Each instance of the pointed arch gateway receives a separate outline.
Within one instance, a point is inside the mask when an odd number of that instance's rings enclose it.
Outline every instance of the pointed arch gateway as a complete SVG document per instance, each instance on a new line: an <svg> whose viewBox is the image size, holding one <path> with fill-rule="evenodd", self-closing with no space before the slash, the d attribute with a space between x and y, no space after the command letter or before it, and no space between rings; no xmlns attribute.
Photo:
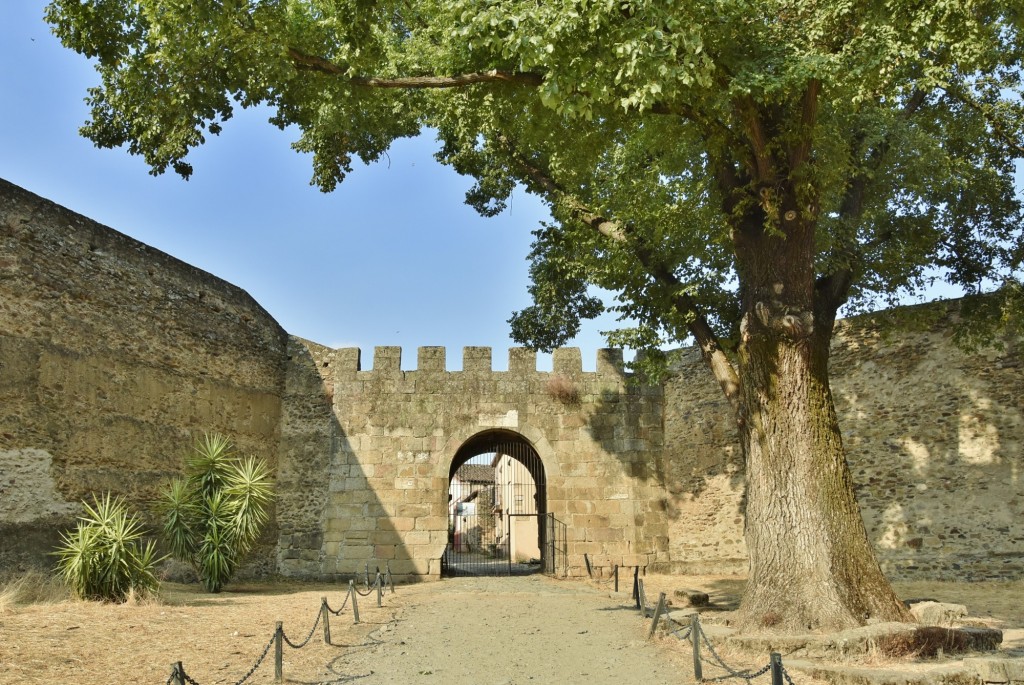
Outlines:
<svg viewBox="0 0 1024 685"><path fill-rule="evenodd" d="M448 481L448 541L442 560L442 575L523 575L540 572L555 573L564 557L565 528L547 510L547 478L542 460L529 441L520 434L506 430L489 430L475 435L460 446L451 462Z"/></svg>

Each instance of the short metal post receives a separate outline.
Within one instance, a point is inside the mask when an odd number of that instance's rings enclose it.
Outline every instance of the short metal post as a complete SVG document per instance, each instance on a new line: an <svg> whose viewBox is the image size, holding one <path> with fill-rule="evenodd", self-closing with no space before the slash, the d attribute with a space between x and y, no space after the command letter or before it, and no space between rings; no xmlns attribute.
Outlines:
<svg viewBox="0 0 1024 685"><path fill-rule="evenodd" d="M331 639L329 623L329 613L327 598L325 595L322 599L321 616L322 616L324 641L326 645L331 645Z"/></svg>
<svg viewBox="0 0 1024 685"><path fill-rule="evenodd" d="M633 589L632 596L635 601L637 605L637 609L641 608L640 607L639 592L639 567L634 567Z"/></svg>
<svg viewBox="0 0 1024 685"><path fill-rule="evenodd" d="M390 562L386 562L386 566L387 578L391 593L391 594L395 594L395 588L392 574L390 568Z"/></svg>
<svg viewBox="0 0 1024 685"><path fill-rule="evenodd" d="M655 609L651 626L647 640L650 640L653 636L655 632L662 613L665 609L666 595L663 591L659 595L659 599Z"/></svg>
<svg viewBox="0 0 1024 685"><path fill-rule="evenodd" d="M783 667L780 653L772 652L770 655L770 666L772 682L772 685L783 685Z"/></svg>
<svg viewBox="0 0 1024 685"><path fill-rule="evenodd" d="M364 570L364 580L366 589L369 589L370 585L369 578L368 566L368 562L366 562Z"/></svg>
<svg viewBox="0 0 1024 685"><path fill-rule="evenodd" d="M614 577L614 589L615 593L619 593L619 566L616 564L613 571Z"/></svg>
<svg viewBox="0 0 1024 685"><path fill-rule="evenodd" d="M644 588L644 583L641 578L638 582L638 603L643 617L646 617L647 608L646 599Z"/></svg>
<svg viewBox="0 0 1024 685"><path fill-rule="evenodd" d="M360 622L357 602L357 592L353 580L350 580L349 589L350 598L351 600L354 618L354 624L358 624Z"/></svg>
<svg viewBox="0 0 1024 685"><path fill-rule="evenodd" d="M181 660L172 664L172 671L170 679L170 683L173 685L186 685L185 675Z"/></svg>
<svg viewBox="0 0 1024 685"><path fill-rule="evenodd" d="M275 632L275 682L279 683L283 682L283 622L277 620Z"/></svg>
<svg viewBox="0 0 1024 685"><path fill-rule="evenodd" d="M377 592L377 603L378 607L382 607L383 586L383 582L382 577L379 570L376 575L375 585Z"/></svg>
<svg viewBox="0 0 1024 685"><path fill-rule="evenodd" d="M592 579L593 577L592 569L590 561L587 553L584 553L584 559L588 575L588 577Z"/></svg>
<svg viewBox="0 0 1024 685"><path fill-rule="evenodd" d="M694 678L696 682L703 682L700 647L701 635L701 628L699 618L699 614L695 613L692 618L690 638L692 643L693 649Z"/></svg>

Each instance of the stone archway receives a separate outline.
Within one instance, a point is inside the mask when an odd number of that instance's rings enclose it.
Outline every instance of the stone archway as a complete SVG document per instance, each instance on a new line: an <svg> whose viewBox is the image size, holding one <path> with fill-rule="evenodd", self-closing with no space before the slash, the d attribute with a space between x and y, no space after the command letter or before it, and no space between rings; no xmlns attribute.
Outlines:
<svg viewBox="0 0 1024 685"><path fill-rule="evenodd" d="M547 532L547 477L543 462L531 443L523 436L513 431L498 429L478 433L464 442L453 457L448 473L448 541L442 561L442 575L523 575L544 570Z"/></svg>

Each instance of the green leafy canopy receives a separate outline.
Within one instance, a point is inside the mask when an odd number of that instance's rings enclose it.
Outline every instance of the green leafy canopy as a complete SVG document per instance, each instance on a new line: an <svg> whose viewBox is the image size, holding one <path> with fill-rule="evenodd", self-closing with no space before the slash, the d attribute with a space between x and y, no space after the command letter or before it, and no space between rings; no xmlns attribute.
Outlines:
<svg viewBox="0 0 1024 685"><path fill-rule="evenodd" d="M82 131L98 144L142 155L156 174L170 168L189 176L188 152L220 129L235 107L266 103L275 109L273 124L298 128L295 149L312 154L313 182L330 191L350 172L353 158L374 161L398 138L433 128L442 141L437 158L478 181L466 199L484 215L500 212L516 184L547 199L555 222L538 230L532 261L534 306L512 317L515 336L542 349L562 343L605 306L594 299L594 287L615 293L617 312L640 323L637 333L620 333L616 340L648 345L705 333L735 341L743 311L750 312L773 274L754 274L743 265L743 230L793 240L795 223L814 232L806 272L821 296L818 313L826 319L847 302L862 306L918 291L938 276L973 293L1017 276L1019 267L1021 206L1013 176L1024 145L1024 111L1021 104L1021 5L996 1L806 0L584 0L553 2L530 0L195 0L54 0L46 15L64 44L95 59L102 83L88 93L93 117Z"/></svg>

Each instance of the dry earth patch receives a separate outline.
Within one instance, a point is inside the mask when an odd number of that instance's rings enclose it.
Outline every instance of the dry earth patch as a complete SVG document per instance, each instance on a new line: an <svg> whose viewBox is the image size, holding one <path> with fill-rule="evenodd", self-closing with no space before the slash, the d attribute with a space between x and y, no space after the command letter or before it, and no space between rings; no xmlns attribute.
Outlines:
<svg viewBox="0 0 1024 685"><path fill-rule="evenodd" d="M376 608L375 596L360 598L361 624L353 625L350 610L331 619L332 646L323 644L319 626L309 645L299 651L284 647L285 677L292 683L479 683L486 684L692 682L689 644L668 636L647 642L648 623L631 606L631 582L622 582L617 595L608 584L534 577L458 579L398 587L396 594L384 594L384 608ZM249 670L272 636L276 620L283 621L286 634L295 642L304 640L316 620L323 595L335 609L343 603L346 586L291 583L238 584L217 595L204 594L198 586L165 583L159 599L115 605L65 600L24 604L0 601L0 682L13 685L70 682L125 683L166 683L173 661L182 660L188 674L201 683L235 683ZM1005 631L1003 651L1024 650L1024 583L928 583L896 584L903 597L927 597L966 604L972 617ZM739 577L646 576L644 585L650 601L681 586L708 591L716 612L734 608L745 582ZM725 650L722 655L734 668L759 667L768 657ZM273 683L273 649L248 683ZM813 680L793 674L798 685L813 685ZM721 675L709 665L705 677Z"/></svg>

